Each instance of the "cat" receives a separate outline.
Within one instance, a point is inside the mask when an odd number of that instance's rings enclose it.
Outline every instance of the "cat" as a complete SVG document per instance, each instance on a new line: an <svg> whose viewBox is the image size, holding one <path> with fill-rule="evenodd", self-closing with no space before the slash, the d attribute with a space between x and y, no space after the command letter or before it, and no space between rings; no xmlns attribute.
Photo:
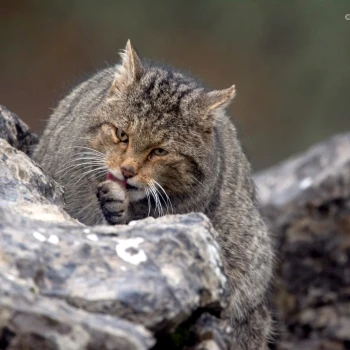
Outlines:
<svg viewBox="0 0 350 350"><path fill-rule="evenodd" d="M235 86L222 90L207 91L193 79L175 70L147 63L140 59L128 40L119 65L102 70L81 84L62 100L50 118L34 154L34 159L65 188L66 209L70 215L88 225L108 223L113 225L122 224L149 216L157 217L166 214L180 214L192 212L203 212L209 217L217 232L225 270L232 290L229 311L234 330L235 349L246 350L267 349L267 340L270 332L271 318L265 304L265 296L271 279L273 262L272 236L267 229L259 212L251 172L251 167L242 149L235 127L224 112L236 93Z"/></svg>

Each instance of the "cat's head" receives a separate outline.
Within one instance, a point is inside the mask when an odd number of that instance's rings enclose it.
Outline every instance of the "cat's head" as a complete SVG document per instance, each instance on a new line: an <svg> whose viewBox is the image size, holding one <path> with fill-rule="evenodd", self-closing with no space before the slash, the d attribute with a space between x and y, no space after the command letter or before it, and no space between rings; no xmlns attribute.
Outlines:
<svg viewBox="0 0 350 350"><path fill-rule="evenodd" d="M163 68L146 64L140 61L129 40L122 55L122 63L116 67L115 77L104 100L94 115L90 146L105 154L105 162L111 174L120 182L124 182L129 190L130 200L138 200L156 191L165 197L164 191L170 196L184 196L194 190L200 190L210 172L213 142L213 133L216 118L222 113L235 94L235 87L233 86L225 90L207 92L192 79L178 72Z"/></svg>

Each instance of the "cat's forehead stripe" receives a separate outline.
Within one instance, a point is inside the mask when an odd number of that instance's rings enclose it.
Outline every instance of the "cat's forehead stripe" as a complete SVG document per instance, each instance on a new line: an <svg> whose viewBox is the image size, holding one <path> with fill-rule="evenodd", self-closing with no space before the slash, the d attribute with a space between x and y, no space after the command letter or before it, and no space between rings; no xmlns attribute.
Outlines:
<svg viewBox="0 0 350 350"><path fill-rule="evenodd" d="M139 98L142 100L137 102L143 107L147 104L148 108L151 100L151 110L167 112L169 113L174 112L178 113L180 108L181 102L183 102L187 95L190 95L196 87L194 83L185 79L180 75L175 75L171 72L158 69L147 74L141 79L139 87ZM161 113L158 117L164 117Z"/></svg>

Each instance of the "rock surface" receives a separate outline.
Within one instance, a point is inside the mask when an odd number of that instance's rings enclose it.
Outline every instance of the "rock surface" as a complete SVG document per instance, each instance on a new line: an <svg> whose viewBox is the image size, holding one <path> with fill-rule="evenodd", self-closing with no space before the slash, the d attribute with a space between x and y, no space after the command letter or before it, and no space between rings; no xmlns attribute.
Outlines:
<svg viewBox="0 0 350 350"><path fill-rule="evenodd" d="M0 105L0 138L4 139L12 146L26 153L26 154L30 154L32 149L38 142L38 137L30 131L29 127L13 113L8 110L4 106Z"/></svg>
<svg viewBox="0 0 350 350"><path fill-rule="evenodd" d="M283 350L295 349L306 350L327 349L342 350L350 348L350 134L342 134L311 148L310 150L256 176L256 181L261 199L262 209L277 239L278 266L276 271L277 285L273 294L272 303L276 311L279 340L275 348Z"/></svg>
<svg viewBox="0 0 350 350"><path fill-rule="evenodd" d="M1 288L0 293L0 349L14 350L19 349L63 349L67 350L84 349L148 349L154 344L154 340L150 333L143 327L119 318L120 317L98 314L93 314L71 307L63 301L43 297L36 291L34 285L30 291L26 285L21 284L19 279L6 273L0 275Z"/></svg>
<svg viewBox="0 0 350 350"><path fill-rule="evenodd" d="M232 330L226 321L220 319L220 314L227 304L228 289L219 254L219 248L214 238L216 234L207 218L201 214L162 217L156 220L151 218L116 227L108 226L87 227L72 219L63 211L62 188L45 174L24 153L10 145L6 140L23 149L27 141L16 139L18 127L2 130L0 144L0 349L92 349L201 349L230 349L229 340Z"/></svg>

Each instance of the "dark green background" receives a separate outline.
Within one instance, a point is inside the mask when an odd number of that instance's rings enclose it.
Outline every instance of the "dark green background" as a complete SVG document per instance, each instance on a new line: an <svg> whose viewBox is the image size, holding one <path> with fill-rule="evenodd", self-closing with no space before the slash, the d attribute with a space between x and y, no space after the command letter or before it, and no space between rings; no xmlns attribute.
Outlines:
<svg viewBox="0 0 350 350"><path fill-rule="evenodd" d="M191 73L213 88L225 88L234 83L239 93L229 109L243 137L244 143L256 170L268 166L314 143L338 132L350 130L350 21L345 21L345 14L350 13L350 0L331 0L265 1L241 0L113 1L69 0L6 1L0 0L0 103L8 107L26 121L35 131L40 132L51 110L66 91L89 74L107 65L116 63L118 59L118 50L124 47L126 41L129 37L140 55L168 63Z"/></svg>

